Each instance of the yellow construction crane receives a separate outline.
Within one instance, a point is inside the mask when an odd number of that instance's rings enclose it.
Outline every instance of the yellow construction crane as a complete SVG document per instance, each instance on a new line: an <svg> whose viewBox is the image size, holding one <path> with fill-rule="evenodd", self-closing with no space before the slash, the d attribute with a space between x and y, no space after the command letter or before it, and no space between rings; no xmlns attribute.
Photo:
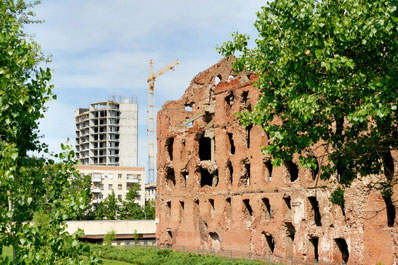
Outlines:
<svg viewBox="0 0 398 265"><path fill-rule="evenodd" d="M154 177L155 173L155 167L154 163L155 157L155 137L156 123L155 118L156 120L155 113L155 100L154 96L155 92L155 82L158 77L166 72L170 70L174 70L179 61L177 60L165 67L160 70L156 73L153 72L153 63L152 58L149 63L149 76L147 81L148 83L148 127L147 131L148 137L148 177L149 183L153 183L155 181Z"/></svg>

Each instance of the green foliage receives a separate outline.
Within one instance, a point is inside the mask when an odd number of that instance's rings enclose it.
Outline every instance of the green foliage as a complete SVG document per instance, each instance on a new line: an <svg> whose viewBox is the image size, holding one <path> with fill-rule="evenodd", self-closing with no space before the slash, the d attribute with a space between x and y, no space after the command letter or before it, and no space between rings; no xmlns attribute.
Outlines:
<svg viewBox="0 0 398 265"><path fill-rule="evenodd" d="M207 255L198 255L191 253L184 253L175 251L168 249L158 249L150 247L143 248L139 247L125 247L115 246L95 245L91 245L91 248L99 254L102 258L130 262L139 265L193 265L197 264L216 265L238 264L243 265L247 265L262 264L262 263L255 261L236 260L230 261L227 258Z"/></svg>
<svg viewBox="0 0 398 265"><path fill-rule="evenodd" d="M280 0L267 3L257 14L255 25L258 32L254 48L248 48L248 35L233 33L233 40L225 43L217 50L226 56L239 55L233 66L237 72L245 70L256 73L259 77L254 85L261 90L261 95L253 111L238 114L244 125L252 124L261 125L270 137L269 145L264 148L264 153L272 155L273 165L281 165L283 161L291 161L294 154L299 154L301 167L315 168L315 161L310 159L314 154L314 149L316 145L328 155L327 164L322 166L321 178L328 179L334 175L343 188L350 185L353 180L358 177L384 173L386 177L375 187L385 193L392 193L392 185L397 181L388 165L391 156L389 151L398 149L398 116L397 112L398 100L398 43L396 39L398 32L398 2L389 0L367 1L346 0L342 1L292 0Z"/></svg>
<svg viewBox="0 0 398 265"><path fill-rule="evenodd" d="M52 92L52 87L49 83L51 78L51 70L40 68L39 65L43 58L38 44L28 38L22 30L22 22L32 22L27 20L32 13L26 9L32 6L21 1L4 0L0 2L0 121L0 187L0 249L4 246L12 246L15 252L14 264L97 264L97 259L92 256L88 247L80 244L77 239L79 232L71 236L65 232L65 220L75 217L78 211L85 208L84 201L80 196L73 196L65 191L69 186L68 177L78 174L74 168L73 153L68 146L63 146L63 152L57 156L61 162L56 163L48 157L46 145L40 144L38 133L38 119L43 117L45 103L55 97ZM6 257L0 257L0 264L10 264L11 260ZM31 157L27 155L33 152L39 153L39 157ZM87 255L87 259L81 262L80 255ZM35 214L37 223L31 222ZM44 214L49 216L44 218Z"/></svg>
<svg viewBox="0 0 398 265"><path fill-rule="evenodd" d="M333 203L342 207L343 210L344 208L345 201L344 196L344 190L339 187L331 194L330 201Z"/></svg>
<svg viewBox="0 0 398 265"><path fill-rule="evenodd" d="M112 241L114 241L116 238L115 231L113 231L106 233L104 236L104 244L107 245L111 245Z"/></svg>

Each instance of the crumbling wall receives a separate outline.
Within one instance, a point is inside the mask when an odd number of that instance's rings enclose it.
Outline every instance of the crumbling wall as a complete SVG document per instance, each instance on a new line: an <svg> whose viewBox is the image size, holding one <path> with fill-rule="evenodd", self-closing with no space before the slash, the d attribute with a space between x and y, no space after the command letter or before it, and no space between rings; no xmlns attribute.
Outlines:
<svg viewBox="0 0 398 265"><path fill-rule="evenodd" d="M266 155L261 154L261 146L267 145L268 137L260 126L242 127L233 113L253 109L260 92L252 86L255 76L246 73L232 74L231 59L224 59L195 77L181 99L167 102L158 113L157 201L156 214L158 219L157 238L159 245L180 246L220 250L245 251L262 256L269 253L277 257L291 257L312 263L315 259L333 263L364 264L397 264L397 224L393 216L395 196L389 206L378 191L369 191L368 187L371 182L371 178L356 182L345 192L345 209L330 203L329 198L336 185L336 179L327 182L319 179L318 172L298 167L298 156L283 166L274 168ZM314 154L320 166L325 163L325 146L314 146Z"/></svg>

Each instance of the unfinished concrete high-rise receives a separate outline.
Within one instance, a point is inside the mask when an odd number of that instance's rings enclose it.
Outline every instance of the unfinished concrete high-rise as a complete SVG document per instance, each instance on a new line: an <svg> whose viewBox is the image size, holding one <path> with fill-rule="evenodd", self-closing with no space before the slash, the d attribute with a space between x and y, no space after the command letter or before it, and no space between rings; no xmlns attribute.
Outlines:
<svg viewBox="0 0 398 265"><path fill-rule="evenodd" d="M104 165L121 166L136 167L138 162L138 104L130 99L125 99L118 102L114 100L98 102L90 104L89 108L81 108L77 110L75 114L76 126L76 155L82 165Z"/></svg>
<svg viewBox="0 0 398 265"><path fill-rule="evenodd" d="M260 126L241 126L234 113L253 109L260 94L259 90L253 87L255 76L247 73L233 74L230 59L224 59L215 65L196 75L180 100L166 102L158 114L158 147L157 166L158 170L156 212L158 220L157 233L157 244L195 250L199 248L229 253L240 252L251 253L252 257L270 255L288 263L290 258L301 261L294 264L311 263L320 260L328 264L398 264L398 226L396 216L397 187L392 198L385 198L379 191L370 188L376 176L357 180L344 192L344 208L331 203L329 197L338 185L337 177L326 182L318 177L319 167L325 163L327 149L322 145L315 145L313 152L320 166L314 171L299 166L297 155L290 161L279 167L273 167L269 156L262 154L260 146L266 146L270 139ZM391 170L397 172L398 151L392 151Z"/></svg>

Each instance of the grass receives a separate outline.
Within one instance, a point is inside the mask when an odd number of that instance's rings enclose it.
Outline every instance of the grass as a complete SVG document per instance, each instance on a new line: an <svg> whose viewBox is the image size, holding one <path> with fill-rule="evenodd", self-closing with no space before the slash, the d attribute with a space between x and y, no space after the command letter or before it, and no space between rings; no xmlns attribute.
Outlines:
<svg viewBox="0 0 398 265"><path fill-rule="evenodd" d="M115 246L109 246L90 244L90 248L100 257L104 259L118 260L121 261L130 262L136 265L256 265L265 264L258 261L236 260L230 261L228 258L208 255L200 255L192 253L188 253L173 251L169 249L160 249L148 247Z"/></svg>

